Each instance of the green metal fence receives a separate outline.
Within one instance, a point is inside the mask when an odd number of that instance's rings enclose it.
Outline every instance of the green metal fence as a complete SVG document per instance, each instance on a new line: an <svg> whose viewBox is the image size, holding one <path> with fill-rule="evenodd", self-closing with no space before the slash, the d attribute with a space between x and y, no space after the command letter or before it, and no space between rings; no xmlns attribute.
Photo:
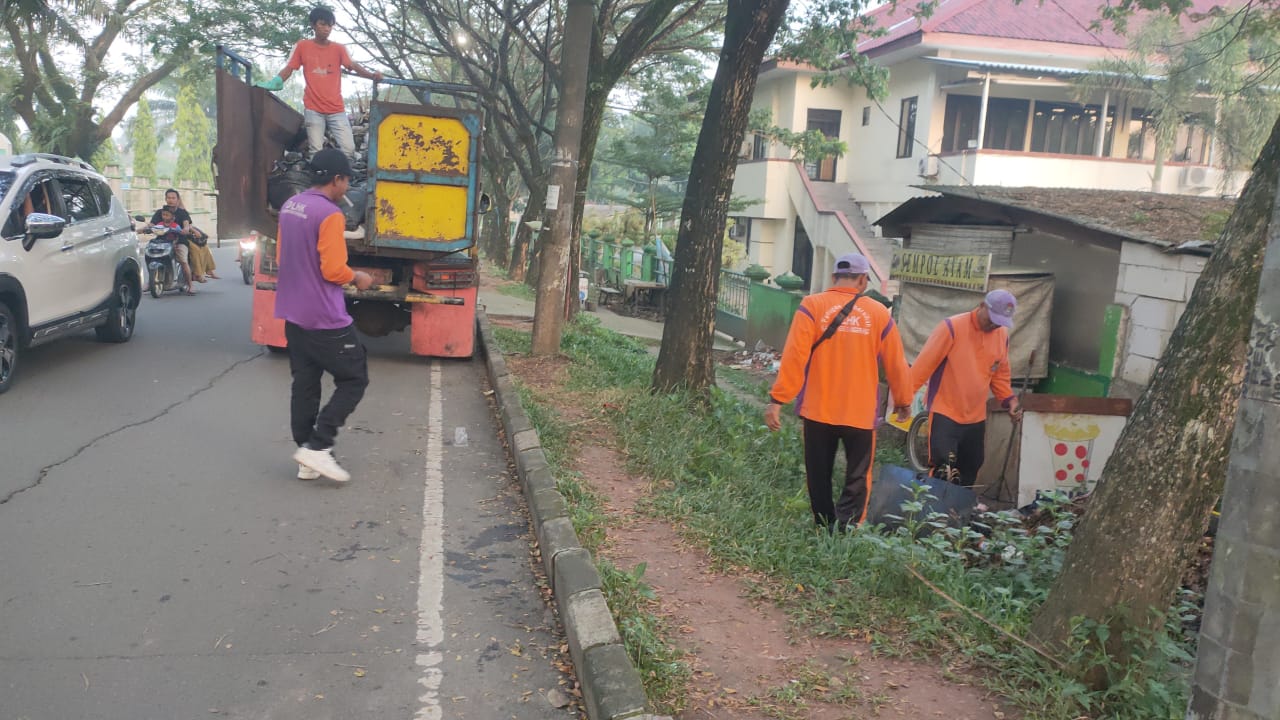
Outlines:
<svg viewBox="0 0 1280 720"><path fill-rule="evenodd" d="M718 331L737 339L745 339L747 332L747 321L752 281L744 274L721 269L716 314L716 327Z"/></svg>

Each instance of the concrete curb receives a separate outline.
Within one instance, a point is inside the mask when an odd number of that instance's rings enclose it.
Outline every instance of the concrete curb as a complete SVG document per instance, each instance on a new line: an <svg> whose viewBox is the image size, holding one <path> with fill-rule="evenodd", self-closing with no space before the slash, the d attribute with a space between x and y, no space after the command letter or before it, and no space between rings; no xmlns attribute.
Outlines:
<svg viewBox="0 0 1280 720"><path fill-rule="evenodd" d="M640 675L629 658L603 594L600 577L589 552L582 547L573 529L566 502L558 490L537 434L524 411L502 355L496 348L491 326L483 309L477 309L477 327L481 348L511 452L530 511L533 529L569 641L570 652L583 692L585 709L590 720L668 720L650 714Z"/></svg>

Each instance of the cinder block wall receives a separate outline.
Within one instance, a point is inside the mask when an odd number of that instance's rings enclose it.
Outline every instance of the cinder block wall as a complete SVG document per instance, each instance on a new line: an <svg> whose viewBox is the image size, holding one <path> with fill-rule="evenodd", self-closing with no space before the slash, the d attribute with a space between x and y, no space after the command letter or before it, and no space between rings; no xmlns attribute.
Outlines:
<svg viewBox="0 0 1280 720"><path fill-rule="evenodd" d="M1169 254L1154 246L1135 242L1126 242L1122 244L1115 302L1127 309L1129 330L1124 346L1119 378L1143 387L1148 383L1208 259L1186 254Z"/></svg>
<svg viewBox="0 0 1280 720"><path fill-rule="evenodd" d="M125 206L131 216L142 214L149 218L153 212L164 204L164 192L171 187L179 191L184 205L192 216L194 225L212 234L216 231L217 206L215 193L209 184L202 182L182 181L175 183L166 178L153 179L138 177L126 178L115 166L109 166L102 171L112 190Z"/></svg>

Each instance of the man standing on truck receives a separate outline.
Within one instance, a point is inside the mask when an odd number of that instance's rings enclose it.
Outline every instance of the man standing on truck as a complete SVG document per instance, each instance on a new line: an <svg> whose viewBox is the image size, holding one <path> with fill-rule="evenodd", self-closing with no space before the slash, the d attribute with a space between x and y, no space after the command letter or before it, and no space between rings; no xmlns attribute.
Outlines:
<svg viewBox="0 0 1280 720"><path fill-rule="evenodd" d="M384 77L380 72L368 70L352 60L343 45L328 39L337 19L329 8L317 6L310 11L309 20L315 39L302 39L296 44L286 65L274 78L256 85L272 91L278 91L295 70L302 69L305 82L304 103L304 119L311 154L315 156L323 147L326 127L341 151L354 161L356 157L353 135L349 119L345 111L341 87L341 70L346 68L363 77L379 81Z"/></svg>
<svg viewBox="0 0 1280 720"><path fill-rule="evenodd" d="M352 171L348 157L334 148L318 151L309 164L313 187L289 199L280 210L277 251L278 271L275 316L284 320L292 377L291 400L291 431L298 448L293 457L299 465L298 478L310 480L322 475L340 483L351 477L334 459L332 449L338 430L360 401L368 384L366 354L346 307L343 286L352 282L361 291L373 285L371 275L350 269L344 232L346 219L337 204L349 188ZM320 410L322 379L325 372L332 376L336 387L327 405Z"/></svg>
<svg viewBox="0 0 1280 720"><path fill-rule="evenodd" d="M960 486L973 487L985 458L985 425L989 392L993 393L1016 422L1023 413L1011 386L1011 374L1008 356L1009 332L1016 307L1016 298L1008 290L998 289L989 292L975 310L946 318L935 328L911 367L911 388L913 393L928 382L927 405L929 409L929 448L931 475L939 478L957 471ZM939 471L948 465L948 473Z"/></svg>
<svg viewBox="0 0 1280 720"><path fill-rule="evenodd" d="M773 431L779 430L781 406L797 398L797 414L802 417L805 472L812 513L817 525L836 532L859 524L864 520L871 490L877 418L879 413L878 380L879 366L883 366L899 419L905 419L910 401L910 375L898 330L885 306L867 296L870 267L866 257L852 252L837 259L830 289L805 297L794 316L782 354L781 363L764 416L766 426ZM836 451L843 443L847 467L839 500L833 504L832 483Z"/></svg>

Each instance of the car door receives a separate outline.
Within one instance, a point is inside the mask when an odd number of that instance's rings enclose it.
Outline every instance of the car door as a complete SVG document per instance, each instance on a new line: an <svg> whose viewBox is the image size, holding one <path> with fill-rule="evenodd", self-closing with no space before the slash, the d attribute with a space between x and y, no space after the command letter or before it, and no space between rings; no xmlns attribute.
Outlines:
<svg viewBox="0 0 1280 720"><path fill-rule="evenodd" d="M3 242L14 244L8 249L13 260L13 273L21 284L26 295L29 323L33 329L57 319L74 313L78 299L69 287L74 284L78 270L74 244L67 245L63 236L37 240L28 251L21 248L25 225L23 221L27 213L35 212L62 215L60 191L52 174L48 172L36 172L27 178L14 196L13 209L6 221Z"/></svg>
<svg viewBox="0 0 1280 720"><path fill-rule="evenodd" d="M72 255L72 276L75 288L67 288L68 295L75 298L72 312L82 312L94 309L101 305L109 295L113 271L106 256L105 241L112 232L108 222L109 207L100 209L93 178L80 174L62 173L57 178L64 214L68 223L61 237L62 243L61 250Z"/></svg>

